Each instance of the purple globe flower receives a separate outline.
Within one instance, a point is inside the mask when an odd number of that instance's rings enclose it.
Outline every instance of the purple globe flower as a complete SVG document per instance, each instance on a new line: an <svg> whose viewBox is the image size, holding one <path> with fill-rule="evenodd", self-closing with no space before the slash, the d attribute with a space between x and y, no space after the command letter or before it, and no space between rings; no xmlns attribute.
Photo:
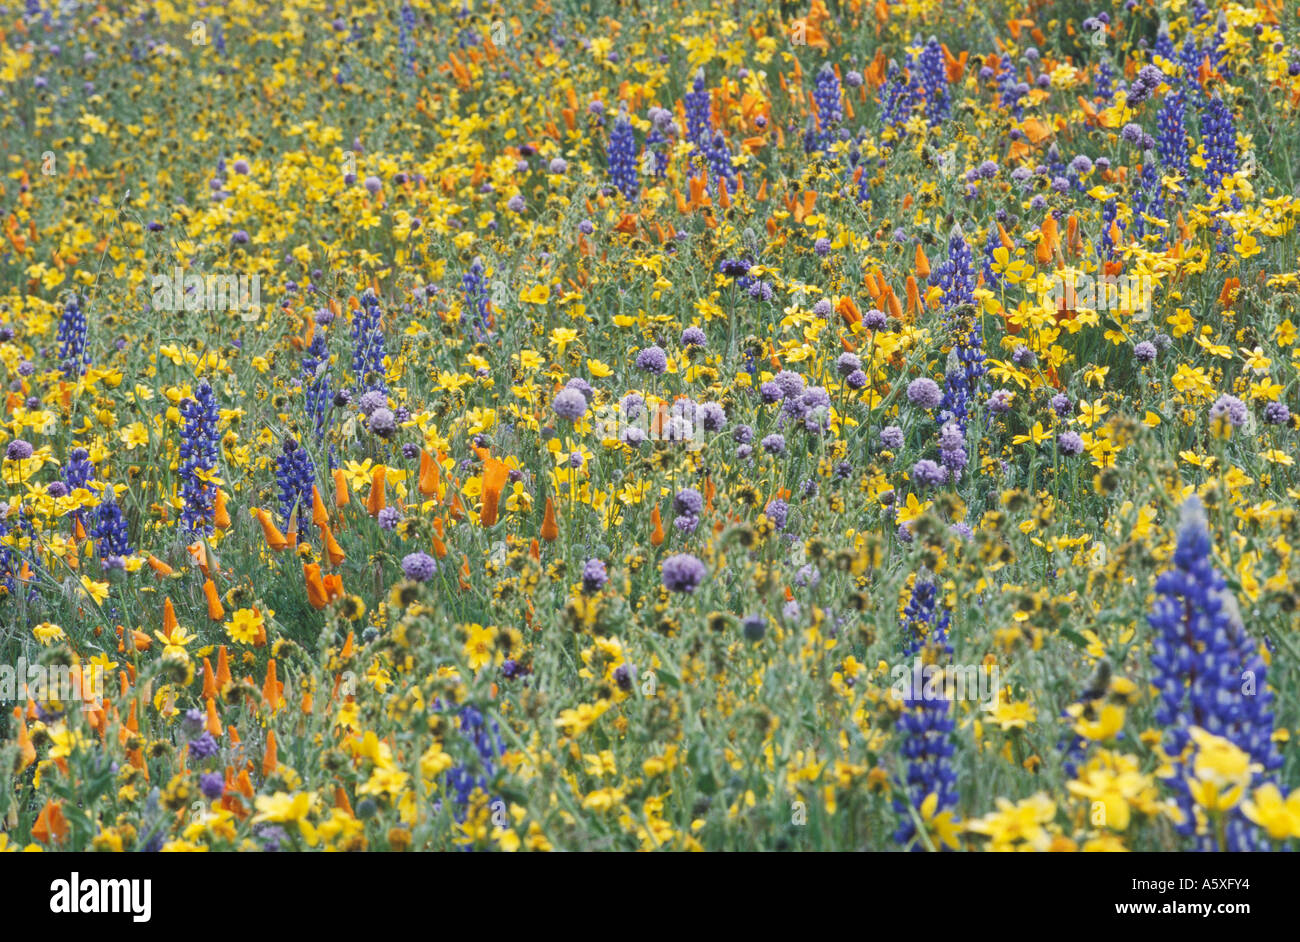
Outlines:
<svg viewBox="0 0 1300 942"><path fill-rule="evenodd" d="M578 390L589 401L594 395L594 390L587 381L579 377L574 377L566 382L565 388L574 389Z"/></svg>
<svg viewBox="0 0 1300 942"><path fill-rule="evenodd" d="M703 581L707 573L706 565L698 558L690 554L676 554L665 559L661 568L662 580L664 587L673 592L693 593Z"/></svg>
<svg viewBox="0 0 1300 942"><path fill-rule="evenodd" d="M993 414L1004 414L1010 410L1014 394L1010 391L1005 389L1000 389L993 392L990 396L987 404L989 412Z"/></svg>
<svg viewBox="0 0 1300 942"><path fill-rule="evenodd" d="M651 346L640 351L637 355L635 362L637 368L652 375L661 375L667 370L667 356L664 350L658 346Z"/></svg>
<svg viewBox="0 0 1300 942"><path fill-rule="evenodd" d="M695 326L691 326L683 330L680 336L680 343L684 346L704 346L707 341L706 336L701 328Z"/></svg>
<svg viewBox="0 0 1300 942"><path fill-rule="evenodd" d="M726 414L722 405L715 402L706 402L699 405L697 412L697 417L705 431L714 432L720 431L726 425Z"/></svg>
<svg viewBox="0 0 1300 942"><path fill-rule="evenodd" d="M674 499L674 507L677 513L682 514L698 515L703 511L704 500L699 491L693 488L687 487L678 491Z"/></svg>
<svg viewBox="0 0 1300 942"><path fill-rule="evenodd" d="M201 793L209 799L215 799L221 797L224 792L224 773L215 771L201 774L199 784Z"/></svg>
<svg viewBox="0 0 1300 942"><path fill-rule="evenodd" d="M405 556L401 563L403 571L407 578L420 582L427 582L437 572L437 564L433 557L423 552L415 552Z"/></svg>
<svg viewBox="0 0 1300 942"><path fill-rule="evenodd" d="M31 458L34 452L33 446L25 440L21 439L16 439L8 444L6 451L6 459L17 461L23 461Z"/></svg>
<svg viewBox="0 0 1300 942"><path fill-rule="evenodd" d="M1083 452L1084 448L1084 444L1080 435L1072 431L1067 431L1062 433L1058 437L1058 446L1061 453L1067 456L1075 456Z"/></svg>
<svg viewBox="0 0 1300 942"><path fill-rule="evenodd" d="M565 388L558 393L553 403L552 407L556 414L562 418L575 421L581 418L586 414L588 407L587 399L578 389L570 388Z"/></svg>
<svg viewBox="0 0 1300 942"><path fill-rule="evenodd" d="M602 560L592 558L585 563L582 573L583 590L589 594L593 594L601 589L608 581L607 567Z"/></svg>
<svg viewBox="0 0 1300 942"><path fill-rule="evenodd" d="M394 413L386 408L380 408L373 411L367 422L367 426L371 432L381 437L387 438L395 433L397 429L397 423Z"/></svg>
<svg viewBox="0 0 1300 942"><path fill-rule="evenodd" d="M1210 408L1209 413L1212 420L1225 420L1234 428L1240 427L1245 424L1248 419L1249 415L1246 405L1238 398L1229 394L1222 394Z"/></svg>
<svg viewBox="0 0 1300 942"><path fill-rule="evenodd" d="M881 310L873 309L866 312L863 316L863 324L867 329L874 330L879 330L884 329L887 325L887 317Z"/></svg>
<svg viewBox="0 0 1300 942"><path fill-rule="evenodd" d="M1154 343L1147 341L1141 341L1134 346L1133 350L1133 354L1136 361L1142 364L1148 364L1154 361L1157 355L1157 349Z"/></svg>
<svg viewBox="0 0 1300 942"><path fill-rule="evenodd" d="M1288 407L1283 403L1274 401L1267 404L1264 409L1263 414L1264 421L1269 424L1276 425L1281 425L1286 424L1290 421L1291 415Z"/></svg>
<svg viewBox="0 0 1300 942"><path fill-rule="evenodd" d="M907 398L914 405L927 409L934 409L942 402L943 396L939 386L935 381L923 377L912 381L907 388Z"/></svg>
<svg viewBox="0 0 1300 942"><path fill-rule="evenodd" d="M786 441L783 435L779 433L772 433L761 440L760 444L764 451L770 454L775 455L783 454L786 448Z"/></svg>
<svg viewBox="0 0 1300 942"><path fill-rule="evenodd" d="M789 507L787 502L779 498L771 501L765 506L764 513L778 530L784 529L788 519Z"/></svg>
<svg viewBox="0 0 1300 942"><path fill-rule="evenodd" d="M781 391L784 398L796 397L802 394L806 386L804 378L798 373L788 370L780 370L772 380Z"/></svg>
<svg viewBox="0 0 1300 942"><path fill-rule="evenodd" d="M948 474L947 470L929 459L921 459L913 466L912 477L921 486L937 486L943 484L947 479Z"/></svg>
<svg viewBox="0 0 1300 942"><path fill-rule="evenodd" d="M363 394L358 400L358 407L365 416L369 417L374 414L377 410L387 407L387 396L383 392L376 390L372 390Z"/></svg>
<svg viewBox="0 0 1300 942"><path fill-rule="evenodd" d="M215 739L210 733L205 731L199 736L189 742L189 755L191 759L202 760L215 756L219 753L220 748Z"/></svg>
<svg viewBox="0 0 1300 942"><path fill-rule="evenodd" d="M879 434L879 439L882 447L892 450L897 450L903 447L904 441L904 434L901 428L894 425L883 427Z"/></svg>
<svg viewBox="0 0 1300 942"><path fill-rule="evenodd" d="M364 187L370 194L375 195L381 190L382 184L378 177L371 175L366 178L364 182Z"/></svg>

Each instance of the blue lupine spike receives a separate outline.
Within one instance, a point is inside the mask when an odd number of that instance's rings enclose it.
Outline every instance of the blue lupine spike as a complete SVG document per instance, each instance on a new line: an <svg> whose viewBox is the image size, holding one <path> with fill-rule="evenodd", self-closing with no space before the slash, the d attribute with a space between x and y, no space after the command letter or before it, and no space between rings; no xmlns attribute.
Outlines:
<svg viewBox="0 0 1300 942"><path fill-rule="evenodd" d="M330 422L332 393L329 368L330 362L327 337L323 330L318 330L301 363L302 378L307 401L307 411L312 420L315 437L318 441L323 439Z"/></svg>
<svg viewBox="0 0 1300 942"><path fill-rule="evenodd" d="M1109 105L1113 102L1114 86L1114 70L1108 56L1103 56L1099 64L1094 80L1094 97Z"/></svg>
<svg viewBox="0 0 1300 942"><path fill-rule="evenodd" d="M1246 631L1233 595L1215 566L1207 520L1200 499L1194 496L1184 503L1172 567L1158 576L1155 585L1156 597L1148 620L1154 632L1151 660L1157 697L1154 717L1165 729L1164 750L1169 757L1180 757L1189 743L1189 728L1196 726L1232 742L1261 766L1263 778L1281 768L1282 758L1273 737L1273 693L1267 689L1267 666L1255 642ZM1234 808L1226 836L1228 847L1216 848L1213 834L1201 838L1202 849L1238 850L1253 849L1259 840L1257 830ZM1187 819L1179 830L1186 835L1194 832L1193 804L1182 761L1175 760L1171 785ZM1245 677L1254 684L1250 695L1242 691Z"/></svg>
<svg viewBox="0 0 1300 942"><path fill-rule="evenodd" d="M473 313L473 327L477 336L484 337L489 334L488 307L489 295L484 266L480 258L475 258L470 267L462 278L461 284L464 302L460 323L465 323L468 314Z"/></svg>
<svg viewBox="0 0 1300 942"><path fill-rule="evenodd" d="M95 514L95 522L89 533L95 545L96 554L101 560L131 555L132 551L129 541L127 522L113 495L112 487L105 487Z"/></svg>
<svg viewBox="0 0 1300 942"><path fill-rule="evenodd" d="M219 418L216 400L210 385L205 378L194 391L193 397L187 399L178 407L185 423L180 445L180 473L183 508L181 512L181 528L189 535L209 536L213 533L216 486L205 479L215 472L218 454Z"/></svg>
<svg viewBox="0 0 1300 942"><path fill-rule="evenodd" d="M921 52L918 61L921 83L924 90L926 119L932 128L942 123L951 113L951 95L948 86L946 67L942 48L935 37L931 37Z"/></svg>
<svg viewBox="0 0 1300 942"><path fill-rule="evenodd" d="M944 697L934 699L926 698L923 690L911 689L903 701L896 728L902 739L900 753L907 764L903 794L894 798L893 806L898 815L899 826L893 836L896 843L923 851L909 807L919 810L928 796L934 794L938 800L934 814L955 810L959 797L955 770L951 761L954 750L952 734L955 727L951 700ZM904 657L913 659L925 651L937 659L951 654L952 649L947 639L949 612L945 605L936 621L937 587L927 574L917 574L904 616Z"/></svg>
<svg viewBox="0 0 1300 942"><path fill-rule="evenodd" d="M637 177L637 150L634 132L626 111L627 107L623 106L611 132L607 151L610 177L615 186L628 202L635 202L639 195L639 183Z"/></svg>
<svg viewBox="0 0 1300 942"><path fill-rule="evenodd" d="M61 367L64 377L71 379L83 375L90 360L87 344L88 325L77 295L73 294L68 298L59 322L57 337Z"/></svg>
<svg viewBox="0 0 1300 942"><path fill-rule="evenodd" d="M1028 89L1021 82L1009 55L1003 54L999 63L1000 69L998 75L998 103L1000 107L1009 111L1018 121L1023 115L1023 107L1019 102Z"/></svg>
<svg viewBox="0 0 1300 942"><path fill-rule="evenodd" d="M296 528L300 538L306 534L312 506L312 491L315 484L315 467L308 453L290 436L284 440L281 454L276 457L275 464L281 516L287 526L297 508Z"/></svg>
<svg viewBox="0 0 1300 942"><path fill-rule="evenodd" d="M839 78L830 64L824 64L817 74L813 96L817 109L818 135L816 141L817 149L826 150L835 139L836 130L843 119L842 90Z"/></svg>
<svg viewBox="0 0 1300 942"><path fill-rule="evenodd" d="M382 323L382 312L378 297L368 288L360 298L360 308L353 314L352 335L354 343L353 360L354 379L360 392L377 391L387 393L385 358L386 354Z"/></svg>
<svg viewBox="0 0 1300 942"><path fill-rule="evenodd" d="M1185 93L1181 88L1165 97L1157 116L1157 149L1162 165L1170 170L1175 170L1186 177L1190 166L1190 155L1189 144L1185 130Z"/></svg>

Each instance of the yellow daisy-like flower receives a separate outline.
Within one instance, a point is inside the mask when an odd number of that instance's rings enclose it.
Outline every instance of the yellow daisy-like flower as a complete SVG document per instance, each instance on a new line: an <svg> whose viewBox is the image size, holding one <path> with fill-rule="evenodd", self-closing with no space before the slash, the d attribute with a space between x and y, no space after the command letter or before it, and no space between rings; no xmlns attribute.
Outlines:
<svg viewBox="0 0 1300 942"><path fill-rule="evenodd" d="M239 644L252 644L258 636L264 622L263 617L257 610L242 608L235 612L225 626L226 631L230 638Z"/></svg>

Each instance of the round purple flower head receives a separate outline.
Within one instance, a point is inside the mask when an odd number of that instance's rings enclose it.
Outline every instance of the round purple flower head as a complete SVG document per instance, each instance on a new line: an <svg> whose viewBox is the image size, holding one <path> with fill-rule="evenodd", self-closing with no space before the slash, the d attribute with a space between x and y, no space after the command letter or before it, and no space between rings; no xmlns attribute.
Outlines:
<svg viewBox="0 0 1300 942"><path fill-rule="evenodd" d="M591 558L585 563L582 573L582 582L584 591L591 595L597 592L609 581L606 566L600 559Z"/></svg>
<svg viewBox="0 0 1300 942"><path fill-rule="evenodd" d="M912 381L907 388L907 397L912 404L927 409L936 408L942 401L943 396L939 386L935 381L923 377Z"/></svg>
<svg viewBox="0 0 1300 942"><path fill-rule="evenodd" d="M695 326L691 326L683 330L680 336L680 341L683 346L704 346L707 340L706 336L701 328Z"/></svg>
<svg viewBox="0 0 1300 942"><path fill-rule="evenodd" d="M995 414L1003 414L1010 410L1013 398L1013 393L1005 389L1000 389L993 392L990 396L987 403L989 412Z"/></svg>
<svg viewBox="0 0 1300 942"><path fill-rule="evenodd" d="M427 582L437 572L437 564L433 557L423 552L415 552L405 556L402 561L402 569L407 578L420 582Z"/></svg>
<svg viewBox="0 0 1300 942"><path fill-rule="evenodd" d="M781 391L784 398L796 397L802 394L806 386L804 378L798 373L788 370L780 370L772 380Z"/></svg>
<svg viewBox="0 0 1300 942"><path fill-rule="evenodd" d="M1280 425L1287 424L1291 418L1291 414L1289 408L1283 403L1275 401L1268 403L1264 408L1263 415L1264 421L1269 424L1276 425Z"/></svg>
<svg viewBox="0 0 1300 942"><path fill-rule="evenodd" d="M34 452L33 446L25 440L21 439L16 439L8 444L6 451L6 459L17 461L24 461L31 458Z"/></svg>
<svg viewBox="0 0 1300 942"><path fill-rule="evenodd" d="M653 375L661 375L667 370L667 356L664 350L658 346L651 346L640 351L637 355L635 362L636 368Z"/></svg>
<svg viewBox="0 0 1300 942"><path fill-rule="evenodd" d="M707 573L705 565L701 560L690 554L677 554L667 558L663 563L661 568L663 585L672 592L692 593L699 587Z"/></svg>
<svg viewBox="0 0 1300 942"><path fill-rule="evenodd" d="M376 410L387 406L387 397L383 392L376 390L372 390L363 394L358 401L358 406L364 415L368 417L372 415Z"/></svg>
<svg viewBox="0 0 1300 942"><path fill-rule="evenodd" d="M1246 405L1238 398L1229 394L1224 394L1219 397L1209 411L1210 418L1214 420L1224 419L1234 428L1243 426L1248 419L1248 411Z"/></svg>
<svg viewBox="0 0 1300 942"><path fill-rule="evenodd" d="M923 486L936 486L948 480L948 472L928 458L923 458L912 466L912 478L919 484Z"/></svg>
<svg viewBox="0 0 1300 942"><path fill-rule="evenodd" d="M703 498L699 491L693 488L687 487L679 490L674 499L674 507L677 513L681 514L698 515L703 511Z"/></svg>
<svg viewBox="0 0 1300 942"><path fill-rule="evenodd" d="M1134 346L1133 353L1135 360L1139 363L1144 364L1148 364L1154 361L1157 355L1157 348L1151 341L1141 341Z"/></svg>
<svg viewBox="0 0 1300 942"><path fill-rule="evenodd" d="M1084 449L1084 444L1082 438L1076 433L1072 431L1067 431L1062 433L1058 437L1058 446L1062 455L1073 456L1080 454Z"/></svg>
<svg viewBox="0 0 1300 942"><path fill-rule="evenodd" d="M594 396L594 390L587 381L579 377L574 377L566 382L565 388L578 390L588 401Z"/></svg>
<svg viewBox="0 0 1300 942"><path fill-rule="evenodd" d="M722 405L714 402L701 403L697 411L697 417L706 431L713 432L719 431L726 425L726 414Z"/></svg>
<svg viewBox="0 0 1300 942"><path fill-rule="evenodd" d="M575 421L585 415L588 407L587 400L580 390L567 387L559 392L553 402L553 409L558 416Z"/></svg>
<svg viewBox="0 0 1300 942"><path fill-rule="evenodd" d="M207 772L200 775L200 789L204 796L210 799L215 799L221 797L224 792L224 774L221 772Z"/></svg>
<svg viewBox="0 0 1300 942"><path fill-rule="evenodd" d="M861 359L856 354L845 352L840 355L836 361L836 365L837 369L842 376L846 376L861 368Z"/></svg>
<svg viewBox="0 0 1300 942"><path fill-rule="evenodd" d="M764 451L770 454L777 455L784 453L786 446L786 442L784 436L779 433L772 433L762 439L760 443Z"/></svg>
<svg viewBox="0 0 1300 942"><path fill-rule="evenodd" d="M904 434L900 427L894 425L890 425L880 429L879 438L882 447L891 450L897 450L903 447L904 441Z"/></svg>
<svg viewBox="0 0 1300 942"><path fill-rule="evenodd" d="M396 417L392 411L386 408L378 408L370 415L367 425L371 432L382 437L388 437L395 433L397 429Z"/></svg>

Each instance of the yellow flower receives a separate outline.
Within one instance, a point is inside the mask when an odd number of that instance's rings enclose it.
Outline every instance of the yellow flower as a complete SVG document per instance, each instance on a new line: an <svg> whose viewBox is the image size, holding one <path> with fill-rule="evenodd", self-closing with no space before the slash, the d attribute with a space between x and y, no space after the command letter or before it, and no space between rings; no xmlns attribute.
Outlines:
<svg viewBox="0 0 1300 942"><path fill-rule="evenodd" d="M318 836L307 818L312 810L315 796L307 791L291 794L277 791L273 796L258 795L254 802L258 813L253 817L251 823L256 824L264 822L296 824L309 845L314 846L318 841Z"/></svg>
<svg viewBox="0 0 1300 942"><path fill-rule="evenodd" d="M1192 727L1189 732L1198 749L1192 765L1192 777L1187 784L1195 801L1211 812L1222 812L1232 808L1239 802L1250 783L1253 770L1258 767L1251 764L1249 755L1227 739L1216 736L1199 727Z"/></svg>
<svg viewBox="0 0 1300 942"><path fill-rule="evenodd" d="M1015 703L1004 702L999 698L997 702L988 708L991 714L990 721L999 725L1004 732L1013 729L1025 729L1029 723L1036 722L1036 711L1032 704L1024 702Z"/></svg>
<svg viewBox="0 0 1300 942"><path fill-rule="evenodd" d="M1077 780L1067 783L1067 788L1072 794L1091 799L1100 806L1104 816L1101 821L1093 821L1094 825L1106 827L1118 831L1126 830L1131 820L1130 806L1135 804L1144 814L1153 814L1162 809L1157 800L1157 792L1153 777L1138 772L1138 761L1134 757L1101 749L1084 769L1080 770Z"/></svg>
<svg viewBox="0 0 1300 942"><path fill-rule="evenodd" d="M33 628L33 633L37 640L44 646L48 646L54 642L65 639L66 635L60 626L47 622L43 622Z"/></svg>
<svg viewBox="0 0 1300 942"><path fill-rule="evenodd" d="M496 629L492 627L484 627L478 624L468 625L468 637L464 646L464 654L472 671L477 671L482 667L492 663L495 645Z"/></svg>
<svg viewBox="0 0 1300 942"><path fill-rule="evenodd" d="M95 581L84 575L81 578L81 584L87 593L96 603L101 604L107 599L109 592L109 583Z"/></svg>
<svg viewBox="0 0 1300 942"><path fill-rule="evenodd" d="M967 823L966 830L992 838L991 849L997 851L1020 849L1046 850L1051 844L1052 838L1045 825L1051 822L1056 812L1056 805L1044 793L1039 793L1016 804L1001 796L996 799L998 811Z"/></svg>
<svg viewBox="0 0 1300 942"><path fill-rule="evenodd" d="M922 802L919 812L926 829L935 841L936 848L945 845L954 850L961 849L957 836L961 828L952 811L946 810L936 814L938 803L938 794L932 791Z"/></svg>
<svg viewBox="0 0 1300 942"><path fill-rule="evenodd" d="M238 643L247 644L253 643L258 636L259 632L263 625L263 618L259 611L246 608L241 608L235 612L225 626L227 633L231 639Z"/></svg>
<svg viewBox="0 0 1300 942"><path fill-rule="evenodd" d="M551 331L549 344L557 349L560 354L563 354L569 344L577 340L578 336L576 329L565 327L558 327Z"/></svg>
<svg viewBox="0 0 1300 942"><path fill-rule="evenodd" d="M601 699L594 704L581 704L576 708L562 710L560 717L555 720L555 724L571 736L579 736L584 732L610 708L610 700Z"/></svg>
<svg viewBox="0 0 1300 942"><path fill-rule="evenodd" d="M1273 840L1284 840L1288 838L1300 838L1300 788L1294 789L1285 800L1276 785L1268 783L1255 790L1253 795L1242 802L1242 811L1248 819L1265 829Z"/></svg>
<svg viewBox="0 0 1300 942"><path fill-rule="evenodd" d="M1122 706L1111 704L1104 704L1093 719L1082 716L1082 706L1075 704L1070 711L1078 717L1074 726L1075 732L1088 739L1099 741L1108 741L1123 729L1125 718L1125 711Z"/></svg>

